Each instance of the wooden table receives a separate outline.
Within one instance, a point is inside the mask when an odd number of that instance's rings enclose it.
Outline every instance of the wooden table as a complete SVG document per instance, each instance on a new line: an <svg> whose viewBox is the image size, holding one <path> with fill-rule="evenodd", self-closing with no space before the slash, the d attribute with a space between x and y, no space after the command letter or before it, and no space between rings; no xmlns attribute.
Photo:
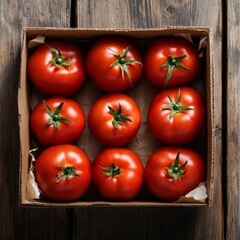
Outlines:
<svg viewBox="0 0 240 240"><path fill-rule="evenodd" d="M186 0L179 1L153 0L133 0L129 1L117 0L81 0L77 1L59 0L46 1L42 0L29 1L25 0L0 0L0 92L0 117L0 147L1 151L0 166L0 239L56 239L60 240L73 239L85 239L89 240L100 239L144 239L148 240L161 239L207 239L211 240L228 239L240 239L240 207L239 203L240 195L240 157L240 139L239 135L240 125L239 91L240 87L240 2L236 0L229 1L211 0L194 1ZM214 61L216 84L216 92L215 99L216 113L215 120L217 124L214 143L216 147L215 182L214 202L212 208L189 208L185 207L177 208L170 207L164 208L128 208L124 207L114 208L104 207L100 208L44 209L23 208L19 207L19 152L17 94L19 76L21 37L21 28L25 26L97 28L156 28L170 26L191 26L211 26L213 31L214 47Z"/></svg>

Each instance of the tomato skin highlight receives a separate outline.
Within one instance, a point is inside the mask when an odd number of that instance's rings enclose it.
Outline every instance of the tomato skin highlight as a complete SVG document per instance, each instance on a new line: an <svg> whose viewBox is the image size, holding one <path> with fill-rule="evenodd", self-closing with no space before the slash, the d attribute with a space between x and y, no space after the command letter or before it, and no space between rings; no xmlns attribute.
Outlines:
<svg viewBox="0 0 240 240"><path fill-rule="evenodd" d="M92 133L98 141L107 146L123 146L129 143L137 133L141 123L141 113L139 108L136 102L132 98L125 94L119 93L114 93L110 94L107 94L99 98L93 105L89 113L88 120L89 126ZM127 115L127 117L131 119L131 122L123 120L122 124L119 124L117 130L114 126L113 121L114 118L109 109L109 106L116 110L119 108L119 103L121 106L123 115Z"/></svg>
<svg viewBox="0 0 240 240"><path fill-rule="evenodd" d="M105 37L95 42L91 47L86 57L86 68L89 75L93 82L97 87L103 91L110 92L120 92L125 91L129 89L135 85L139 80L142 74L142 59L140 55L136 49L130 41L124 38L120 37ZM117 53L122 56L124 52L129 46L129 52L128 50L125 60L133 60L138 61L130 64L126 64L126 68L127 68L129 72L130 78L125 71L123 75L121 69L118 65L114 66L110 66L118 59L115 53Z"/></svg>
<svg viewBox="0 0 240 240"><path fill-rule="evenodd" d="M82 133L84 129L85 125L85 118L84 113L80 105L75 101L71 99L63 97L52 97L47 99L46 98L46 102L53 111L62 103L64 103L60 112L61 116L66 118L71 121L71 123L62 121L63 122L59 122L59 129L55 128L53 124L49 125L47 123L50 117L46 108L46 107L42 101L35 107L30 116L30 126L33 133L36 138L42 145L47 146L51 146L55 145L71 143L78 139Z"/></svg>
<svg viewBox="0 0 240 240"><path fill-rule="evenodd" d="M36 161L35 172L36 179L39 188L44 197L50 200L60 202L65 202L74 201L81 197L85 192L90 184L91 178L91 168L90 161L88 157L84 151L77 147L73 145L59 145L48 148L41 153L38 157ZM64 178L57 182L56 179L60 175L62 171L60 166L65 166L69 165L73 167L78 176L72 176L68 179Z"/></svg>
<svg viewBox="0 0 240 240"><path fill-rule="evenodd" d="M125 201L130 200L136 197L140 190L143 182L144 173L144 169L141 161L139 157L136 153L129 149L125 148L107 148L102 151L95 159L92 168L92 178L95 185L103 197L108 199L117 200L121 200ZM107 168L112 166L112 163L116 164L121 170L120 174L114 177L105 175L103 167Z"/></svg>
<svg viewBox="0 0 240 240"><path fill-rule="evenodd" d="M206 168L205 163L199 154L189 149L181 147L162 147L153 152L149 158L146 165L145 170L145 178L149 191L156 197L163 200L168 201L175 201L197 187L201 182L205 181L206 175ZM170 162L173 164L179 151L179 165L183 164L187 161L186 166L182 169L187 172L181 177L175 180L167 174L166 168L169 168Z"/></svg>
<svg viewBox="0 0 240 240"><path fill-rule="evenodd" d="M190 83L196 79L199 74L201 67L201 62L197 52L194 46L190 42L183 38L179 37L161 37L153 42L148 49L145 55L144 62L144 72L148 80L154 85L158 87L170 87L177 86ZM165 81L167 76L168 67L162 67L168 60L170 55L171 56L177 57L182 56L186 56L178 63L191 70L189 71L175 67L172 72L170 79L166 85Z"/></svg>
<svg viewBox="0 0 240 240"><path fill-rule="evenodd" d="M191 141L198 135L202 128L204 124L205 120L205 109L203 99L201 95L194 89L190 87L183 87L179 88L169 88L162 91L155 96L150 105L148 113L148 125L151 132L157 139L165 143L170 144L176 144L178 145L185 144ZM176 113L170 120L171 110L169 109L163 109L163 106L169 105L170 103L168 96L175 102L178 100L179 90L181 95L180 105L185 106L192 108L191 110L186 110Z"/></svg>
<svg viewBox="0 0 240 240"><path fill-rule="evenodd" d="M50 41L45 44L39 46L28 59L28 75L30 79L36 88L43 93L49 95L68 96L72 95L78 91L82 85L85 78L85 72L83 58L83 53L79 46L73 43L60 41ZM58 68L54 64L49 62L49 61L53 59L53 55L50 48L61 51L62 57L70 57L69 64L70 62L70 66L62 66Z"/></svg>

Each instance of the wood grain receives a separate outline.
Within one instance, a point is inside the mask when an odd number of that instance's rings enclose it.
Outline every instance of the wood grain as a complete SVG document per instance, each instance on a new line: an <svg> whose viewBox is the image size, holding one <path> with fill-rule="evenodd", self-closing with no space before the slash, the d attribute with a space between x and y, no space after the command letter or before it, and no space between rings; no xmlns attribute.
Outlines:
<svg viewBox="0 0 240 240"><path fill-rule="evenodd" d="M214 145L216 151L214 205L210 208L121 208L108 208L110 207L96 208L76 209L74 219L74 235L75 239L98 239L99 235L103 239L159 239L160 235L163 239L223 239L223 209L221 180L222 162L222 66L221 58L222 38L222 6L220 0L214 1L190 1L186 0L182 1L152 0L133 0L125 1L115 0L111 1L84 0L76 2L76 26L81 28L155 28L173 26L211 26L213 31L214 49L213 47L215 74L215 104L216 110L214 132L215 136Z"/></svg>
<svg viewBox="0 0 240 240"><path fill-rule="evenodd" d="M1 191L0 200L0 210L1 214L0 221L0 239L55 239L67 239L68 227L68 211L64 209L24 209L19 207L19 185L19 155L18 122L17 99L17 94L20 64L21 38L21 29L25 26L70 26L70 5L69 1L47 1L37 0L33 1L15 0L8 0L6 1L0 1L0 51L1 55L0 62L0 114L1 118L0 125L0 144L1 148L0 169L0 187Z"/></svg>
<svg viewBox="0 0 240 240"><path fill-rule="evenodd" d="M240 137L239 133L240 127L240 110L239 106L240 102L240 67L240 21L239 17L240 13L240 1L227 1L227 30L226 34L227 38L226 44L227 52L226 50L227 58L224 62L226 67L226 85L227 89L226 96L227 101L226 102L227 115L226 122L226 130L227 136L226 141L227 145L226 152L226 181L227 193L226 198L227 202L226 209L226 239L240 239L240 206L239 202L240 196L240 166L239 162L240 154L239 150L240 148Z"/></svg>

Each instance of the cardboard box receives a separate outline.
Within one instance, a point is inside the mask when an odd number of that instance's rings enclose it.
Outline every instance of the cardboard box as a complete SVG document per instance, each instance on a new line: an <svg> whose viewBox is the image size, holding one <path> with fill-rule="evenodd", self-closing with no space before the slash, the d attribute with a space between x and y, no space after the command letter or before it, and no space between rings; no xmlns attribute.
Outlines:
<svg viewBox="0 0 240 240"><path fill-rule="evenodd" d="M55 28L24 28L22 34L22 42L21 67L18 98L19 110L20 144L20 202L21 206L48 207L98 206L199 206L211 206L213 201L214 166L215 148L213 144L214 112L214 84L212 54L211 45L212 47L211 29L207 27L170 27L163 29L77 29ZM111 201L103 199L96 191L93 186L90 186L88 191L82 198L75 202L67 203L57 203L45 201L41 199L31 199L30 195L31 191L28 187L34 179L31 180L31 160L29 152L33 147L31 144L29 125L30 104L33 97L38 94L31 86L30 82L27 75L27 61L29 52L33 50L27 48L29 41L40 35L48 38L67 40L78 42L83 49L87 50L91 44L96 38L107 35L119 35L129 37L143 54L148 44L154 39L162 36L181 35L188 38L191 38L198 43L202 40L203 45L203 70L201 75L194 84L194 87L201 91L205 100L207 115L207 122L203 130L196 139L189 144L189 147L199 152L205 159L207 163L207 181L206 179L207 199L203 203L195 202L189 199L190 202L173 202L169 203L161 201L151 196L144 184L138 197L132 201L126 202ZM136 138L127 146L137 152L145 165L147 159L151 152L160 146L160 143L149 133L146 121L147 109L153 97L159 90L150 84L143 75L139 83L127 93L137 101L143 114L143 121ZM74 97L83 107L86 118L91 105L102 93L93 86L90 79L86 79L84 84L79 93ZM87 126L83 134L77 142L75 143L87 153L92 162L103 146L96 141Z"/></svg>

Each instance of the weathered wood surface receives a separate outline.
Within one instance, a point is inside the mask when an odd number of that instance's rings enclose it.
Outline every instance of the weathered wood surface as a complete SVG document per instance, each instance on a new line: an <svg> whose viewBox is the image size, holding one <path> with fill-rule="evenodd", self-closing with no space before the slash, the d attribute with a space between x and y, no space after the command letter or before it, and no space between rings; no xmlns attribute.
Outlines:
<svg viewBox="0 0 240 240"><path fill-rule="evenodd" d="M1 191L0 204L1 217L0 222L0 239L134 239L218 239L240 239L239 219L240 215L239 201L240 197L239 186L239 165L238 161L239 137L237 133L240 128L239 123L238 93L239 85L239 1L227 1L227 4L219 0L200 1L134 0L125 1L115 0L111 1L85 0L74 1L60 0L45 1L8 0L0 2L0 93L0 142L1 152L0 157L0 187ZM212 208L98 208L66 209L44 209L20 208L18 204L18 182L19 152L17 102L17 90L19 74L21 30L22 26L55 26L68 27L72 25L73 27L94 28L151 28L171 26L211 26L213 31L214 50L214 58L216 90L215 100L216 112L215 121L217 125L214 143L216 147L215 180L214 202ZM222 28L223 18L227 14L227 33L221 32L226 30ZM228 54L228 61L222 63L222 53ZM222 97L228 101L222 113ZM222 52L222 44L229 47L227 51ZM222 117L227 112L227 117L222 124ZM222 127L228 131L223 131L223 146L222 143ZM223 67L224 78L222 78L222 65ZM222 145L225 150L222 156ZM226 172L222 177L222 171ZM224 219L224 209L226 214Z"/></svg>
<svg viewBox="0 0 240 240"><path fill-rule="evenodd" d="M224 66L226 69L223 79L227 90L225 93L226 101L227 116L224 120L224 124L226 125L226 179L225 183L227 188L226 197L226 205L224 206L226 210L226 239L239 239L240 237L240 181L240 136L239 134L240 126L240 53L240 1L227 1L226 10L226 15L227 19L226 26L226 41L224 46L225 48L227 58L224 59Z"/></svg>

